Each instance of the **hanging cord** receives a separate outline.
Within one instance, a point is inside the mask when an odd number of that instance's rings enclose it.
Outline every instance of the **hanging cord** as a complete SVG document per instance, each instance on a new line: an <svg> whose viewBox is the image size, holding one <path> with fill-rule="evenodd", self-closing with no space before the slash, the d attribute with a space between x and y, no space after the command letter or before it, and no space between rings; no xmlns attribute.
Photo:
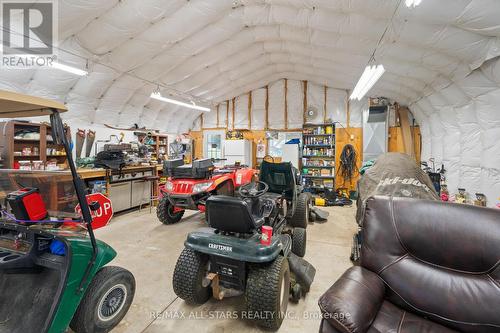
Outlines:
<svg viewBox="0 0 500 333"><path fill-rule="evenodd" d="M344 181L350 182L354 177L357 171L356 163L357 155L355 148L350 144L346 144L343 148L340 157L340 163L338 172L343 177Z"/></svg>

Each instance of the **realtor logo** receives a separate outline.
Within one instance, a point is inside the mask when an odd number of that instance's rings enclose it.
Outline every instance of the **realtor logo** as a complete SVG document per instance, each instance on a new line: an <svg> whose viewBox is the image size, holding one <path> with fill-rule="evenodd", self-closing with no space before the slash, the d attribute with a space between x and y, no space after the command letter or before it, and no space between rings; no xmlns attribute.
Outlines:
<svg viewBox="0 0 500 333"><path fill-rule="evenodd" d="M9 1L5 0L1 2L2 52L2 66L21 68L25 68L50 65L55 58L54 52L55 50L54 45L57 40L57 24L56 26L57 14L56 10L57 5L56 1Z"/></svg>

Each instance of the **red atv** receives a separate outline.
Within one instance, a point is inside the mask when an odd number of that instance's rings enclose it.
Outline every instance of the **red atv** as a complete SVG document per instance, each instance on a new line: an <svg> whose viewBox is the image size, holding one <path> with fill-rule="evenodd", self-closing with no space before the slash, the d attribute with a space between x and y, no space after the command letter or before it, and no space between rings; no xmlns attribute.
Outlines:
<svg viewBox="0 0 500 333"><path fill-rule="evenodd" d="M168 160L164 162L164 173L168 178L167 182L159 187L161 197L157 209L157 217L164 224L172 224L178 222L182 217L186 209L205 212L205 202L208 197L212 195L223 195L234 196L235 190L242 185L248 184L257 178L257 170L242 166L234 165L221 168L215 168L212 159L202 159L193 161L193 163L185 165L182 159Z"/></svg>

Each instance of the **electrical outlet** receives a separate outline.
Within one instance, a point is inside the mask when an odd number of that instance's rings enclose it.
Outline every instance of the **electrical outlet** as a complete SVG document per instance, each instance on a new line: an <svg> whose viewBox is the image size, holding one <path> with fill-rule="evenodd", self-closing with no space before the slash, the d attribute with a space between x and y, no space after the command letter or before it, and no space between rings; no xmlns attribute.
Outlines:
<svg viewBox="0 0 500 333"><path fill-rule="evenodd" d="M354 134L351 134L350 136L350 140L354 140L355 138Z"/></svg>

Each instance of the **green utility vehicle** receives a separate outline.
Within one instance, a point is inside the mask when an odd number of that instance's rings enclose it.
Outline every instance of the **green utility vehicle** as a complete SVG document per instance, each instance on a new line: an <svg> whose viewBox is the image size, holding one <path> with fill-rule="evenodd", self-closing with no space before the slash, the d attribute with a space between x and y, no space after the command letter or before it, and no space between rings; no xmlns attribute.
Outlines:
<svg viewBox="0 0 500 333"><path fill-rule="evenodd" d="M0 90L0 118L13 118L50 116L50 126L48 132L51 144L63 147L66 153L70 171L53 172L37 170L0 170L0 200L1 206L0 229L0 285L2 297L0 304L0 332L21 333L31 332L54 333L66 332L69 326L76 333L95 333L108 332L122 320L131 305L135 290L135 281L131 272L119 267L105 266L115 258L116 253L108 244L95 239L91 212L100 210L98 202L87 203L83 182L78 176L72 157L70 145L59 113L67 111L64 105L48 100ZM27 121L25 127L29 129Z"/></svg>

